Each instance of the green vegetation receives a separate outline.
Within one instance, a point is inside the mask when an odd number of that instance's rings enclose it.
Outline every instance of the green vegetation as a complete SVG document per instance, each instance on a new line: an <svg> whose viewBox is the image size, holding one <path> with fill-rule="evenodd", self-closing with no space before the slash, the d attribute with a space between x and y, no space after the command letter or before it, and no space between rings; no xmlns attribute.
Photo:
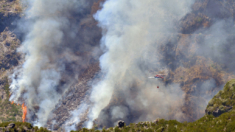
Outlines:
<svg viewBox="0 0 235 132"><path fill-rule="evenodd" d="M196 17L196 21L199 23L201 23L203 19L204 18L198 17Z"/></svg>
<svg viewBox="0 0 235 132"><path fill-rule="evenodd" d="M8 98L4 100L0 100L0 121L3 122L17 121L21 121L22 112L21 107L21 106L15 104L11 104L11 102L9 100L10 94L9 83L7 78L6 77L2 80L4 80L4 89L6 93L7 97Z"/></svg>
<svg viewBox="0 0 235 132"><path fill-rule="evenodd" d="M10 123L14 123L15 125L14 127L9 129L10 132L21 132L28 131L43 132L51 132L45 128L41 127L40 128L36 127L33 127L30 123L24 122L26 123L20 122L3 122L5 123L1 123L0 126L1 127L3 127L6 131L7 129L7 128Z"/></svg>
<svg viewBox="0 0 235 132"><path fill-rule="evenodd" d="M7 77L4 78L5 85L4 86L4 90L6 91L8 98L10 95L9 83Z"/></svg>
<svg viewBox="0 0 235 132"><path fill-rule="evenodd" d="M162 119L158 120L154 122L141 122L137 124L131 124L122 128L115 127L113 128L103 129L100 131L105 132L135 132L139 131L144 132L155 132L153 131L160 132L209 132L220 132L224 131L227 132L231 132L235 131L235 110L232 110L232 111L225 113L218 117L217 118L212 115L206 115L200 119L194 122L189 123L187 122L181 123L175 120L169 120L169 121ZM84 128L78 131L71 131L74 132L98 132L98 130L92 129L88 129Z"/></svg>
<svg viewBox="0 0 235 132"><path fill-rule="evenodd" d="M226 84L223 89L223 90L220 91L210 100L206 109L207 114L214 114L212 115L217 116L217 114L221 114L226 112L232 109L235 104L235 79L233 79L226 83Z"/></svg>
<svg viewBox="0 0 235 132"><path fill-rule="evenodd" d="M0 126L1 127L7 127L10 123L14 123L16 128L17 127L25 126L29 129L33 128L31 127L33 126L29 123L25 122L26 123L20 122L3 122L5 123L1 123Z"/></svg>

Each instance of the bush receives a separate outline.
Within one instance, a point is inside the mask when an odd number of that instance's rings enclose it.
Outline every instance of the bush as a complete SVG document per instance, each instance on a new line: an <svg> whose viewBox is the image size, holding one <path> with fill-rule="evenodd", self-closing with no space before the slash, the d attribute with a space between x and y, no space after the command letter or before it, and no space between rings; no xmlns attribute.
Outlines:
<svg viewBox="0 0 235 132"><path fill-rule="evenodd" d="M235 131L235 120L233 121L228 123L226 129L227 132L230 132Z"/></svg>

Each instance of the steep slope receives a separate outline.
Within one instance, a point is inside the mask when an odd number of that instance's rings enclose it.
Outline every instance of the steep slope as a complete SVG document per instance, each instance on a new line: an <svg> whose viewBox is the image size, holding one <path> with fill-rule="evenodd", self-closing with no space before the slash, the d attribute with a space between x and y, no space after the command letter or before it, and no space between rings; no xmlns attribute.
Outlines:
<svg viewBox="0 0 235 132"><path fill-rule="evenodd" d="M59 125L63 123L69 118L69 111L76 109L82 99L85 98L85 94L90 87L86 85L93 77L99 69L99 64L97 60L100 57L94 55L99 55L100 50L97 46L101 37L101 30L97 27L92 15L100 8L99 5L103 0L91 0L87 2L87 9L84 9L85 14L72 14L71 20L78 24L78 37L74 40L77 45L73 47L74 51L73 52L84 60L78 67L82 69L79 77L77 81L67 93L62 101L57 105L57 109L55 109L56 120L61 123L57 124ZM18 20L27 19L27 18L22 17L22 8L19 0L4 0L0 2L0 19L1 17L0 26L0 33L1 31L0 40L0 70L0 83L1 81L0 90L2 100L0 104L2 109L1 112L0 121L21 121L22 112L21 107L16 104L12 104L8 101L10 97L8 79L6 79L12 72L15 67L22 64L24 62L20 62L21 55L15 51L19 47L20 43L21 43L19 39L24 40L25 34L17 28ZM65 68L69 69L66 71L69 71L71 67L69 65ZM49 122L55 119L53 117ZM14 112L10 112L12 108ZM67 119L62 117L67 116ZM9 83L11 83L10 79Z"/></svg>
<svg viewBox="0 0 235 132"><path fill-rule="evenodd" d="M181 109L184 114L183 120L188 121L194 121L202 117L208 101L221 89L226 82L235 77L230 70L235 70L232 68L227 68L231 66L229 66L222 61L218 59L198 53L202 45L206 45L201 41L209 37L213 38L218 37L211 34L203 31L208 30L212 27L212 25L218 21L225 19L233 18L234 1L230 1L222 2L218 0L217 1L207 0L196 0L195 4L192 7L193 11L185 16L181 21L176 28L180 29L177 40L174 40L174 38L166 38L169 43L163 47L160 56L162 56L161 62L168 64L165 68L168 75L164 81L165 87L173 83L179 83L182 90L185 92L184 105ZM125 102L125 99L122 98L121 94L114 95L109 104L103 111L105 113L110 116L111 107ZM63 110L68 109L68 105L72 103L73 98L67 98ZM160 69L156 68L149 72L155 74ZM64 114L60 118L64 120L70 118ZM83 119L78 125L77 123L77 128L81 128L81 124L85 122ZM175 113L174 109L169 111L169 115L174 115ZM228 46L232 44L233 40L228 42ZM138 85L138 81L142 82L139 79L135 85ZM233 38L233 34L231 33L231 38ZM216 13L214 9L218 9ZM88 113L84 112L85 116ZM88 90L91 87L87 87ZM106 121L111 123L111 121ZM98 125L102 125L102 123ZM62 123L63 121L59 122Z"/></svg>
<svg viewBox="0 0 235 132"><path fill-rule="evenodd" d="M6 77L3 79L0 80L4 82L1 82L2 87L1 91L0 108L0 122L17 121L22 121L22 111L21 106L20 106L9 101L9 95L10 97L9 89L9 85L8 80Z"/></svg>
<svg viewBox="0 0 235 132"><path fill-rule="evenodd" d="M233 79L226 83L226 84L222 90L216 95L213 98L209 103L206 110L206 115L203 116L203 117L196 121L192 122L187 122L181 123L175 120L169 120L169 121L162 119L158 119L152 122L148 122L150 121L136 123L136 124L132 123L129 125L122 128L120 128L117 126L110 128L104 128L100 131L105 132L109 132L114 131L119 132L130 132L128 131L135 132L141 131L144 132L144 131L151 132L155 131L158 132L182 132L180 131L187 132L209 131L211 132L214 131L223 131L230 132L235 130L235 113L234 100L233 96L235 93L234 88L235 90L235 79ZM210 108L212 106L218 106L220 112L219 114L217 113L215 118L213 115L214 114ZM88 132L88 131L92 132L97 131L95 127L92 129L88 129L84 128L76 132ZM229 107L231 108L226 110L225 107ZM222 105L222 99L225 106ZM216 101L219 99L220 101Z"/></svg>
<svg viewBox="0 0 235 132"><path fill-rule="evenodd" d="M7 27L11 29L15 29L13 28L16 27L16 23L14 23L15 21L16 20L20 18L20 13L22 12L22 8L20 2L20 0L3 0L1 1L0 2L0 20L1 18L0 25L0 32L3 32L5 29Z"/></svg>
<svg viewBox="0 0 235 132"><path fill-rule="evenodd" d="M210 98L219 90L223 87L220 87L235 76L231 72L233 65L222 64L224 62L211 57L196 54L197 47L203 44L201 41L211 35L200 31L209 29L216 21L234 17L234 1L230 0L223 2L219 0L197 0L193 6L193 11L184 18L176 28L180 28L177 42L169 40L169 44L162 47L162 51L161 55L163 56L161 61L167 64L166 70L168 75L164 81L165 86L169 85L172 83L178 83L186 95L184 101L184 105L181 109L185 115L183 120L192 121L198 119L204 115L204 108L206 107L206 103L201 102L208 102ZM69 112L77 109L82 102L80 101L88 102L91 86L91 81L96 77L96 73L100 70L98 60L99 56L102 52L100 51L99 44L102 32L98 26L92 15L96 13L100 6L103 0L89 0L90 5L87 9L86 14L80 14L80 16L74 16L70 19L77 22L79 29L78 39L74 40L79 43L74 49L77 55L85 60L85 64L77 66L82 68L81 73L77 79L77 83L73 85L53 111L52 115L48 122L47 127L51 129L57 129L65 125L66 121L70 119L73 115ZM0 69L0 83L1 81L0 91L2 99L6 101L7 105L2 102L2 106L12 107L13 110L15 105L11 106L9 101L7 101L9 96L4 88L7 84L5 78L12 70L16 66L21 63L20 60L20 55L16 53L16 49L20 44L20 40L17 38L22 36L16 36L14 31L15 27L14 23L16 19L21 18L19 14L22 10L19 5L19 0L6 0L0 2L1 10L0 33L1 31L0 42L1 46L0 51ZM222 102L223 107L220 102L218 103L221 107L213 106L208 107L208 112L215 113L230 110L230 106L223 105L223 99ZM112 100L109 106L119 104L123 101L122 97L118 95L114 95ZM93 51L91 51L89 46L96 47L97 51L94 52L101 52L97 56L93 56ZM16 120L20 121L21 112L20 107L16 106L18 111ZM87 120L84 116L79 124L76 124L77 128L81 128L83 123ZM4 116L4 121L11 119L12 122L14 116ZM155 74L158 69L153 69L150 73ZM173 115L175 111L172 109L168 114ZM9 110L4 108L3 115L7 114L6 111ZM207 89L206 84L214 84ZM68 63L68 72L70 67ZM234 35L230 34L233 39ZM231 53L231 57L235 54Z"/></svg>
<svg viewBox="0 0 235 132"><path fill-rule="evenodd" d="M104 1L102 0L89 0L90 6L87 7L87 11L86 14L83 14L84 16L78 19L81 19L78 23L80 29L78 29L81 33L79 37L79 38L83 39L77 44L81 47L76 51L77 55L82 57L86 62L85 66L81 72L75 84L71 86L64 96L63 97L59 104L57 104L55 109L53 111L53 115L48 121L47 128L56 130L60 128L64 128L67 124L66 125L66 121L68 121L74 116L70 113L75 110L84 102L88 101L90 89L91 89L91 80L93 79L100 69L98 59L102 52L99 47L99 44L101 36L101 29L97 26L97 22L94 19L92 15L96 13L100 8L100 3ZM95 50L91 50L93 46L97 48ZM89 36L89 40L85 39L88 34ZM81 122L86 121L83 118ZM94 54L96 55L98 56L94 56ZM83 49L86 48L86 50ZM53 123L56 122L56 124ZM80 64L83 65L85 64Z"/></svg>
<svg viewBox="0 0 235 132"><path fill-rule="evenodd" d="M0 131L3 132L9 131L12 132L51 132L45 128L41 127L40 128L36 127L33 127L30 123L24 122L26 123L18 122L3 122L5 123L1 123L0 126Z"/></svg>
<svg viewBox="0 0 235 132"><path fill-rule="evenodd" d="M0 101L1 99L0 106L0 122L11 121L22 121L21 117L22 113L21 106L14 104L12 104L14 103L9 101L10 94L9 90L9 86L8 75L10 74L14 67L16 67L20 62L20 56L21 55L16 52L16 48L20 45L20 41L18 37L14 31L16 27L16 20L20 18L20 13L22 10L20 5L19 0L7 1L9 0L2 0L4 1L0 1L0 20L1 18L0 25Z"/></svg>
<svg viewBox="0 0 235 132"><path fill-rule="evenodd" d="M226 83L223 90L220 91L210 100L206 109L206 113L209 115L212 115L216 117L219 116L224 113L229 111L233 109L235 104L235 79L233 79Z"/></svg>
<svg viewBox="0 0 235 132"><path fill-rule="evenodd" d="M113 131L118 132L127 132L132 131L130 132L146 131L150 132L154 131L158 132L171 132L175 131L179 132L183 131L184 132L189 132L208 131L221 131L230 132L235 130L235 113L234 100L233 96L235 93L235 79L233 79L226 83L226 84L222 90L217 93L209 103L206 110L206 115L203 116L203 117L196 121L192 122L187 122L181 123L175 120L171 120L157 119L156 120L152 122L146 121L147 122L132 123L127 126L125 125L124 127L120 128L116 126L114 127L108 128L104 128L100 131L105 132L109 132ZM0 129L3 130L10 130L16 132L24 130L27 131L34 131L38 132L43 131L48 131L48 130L44 128L32 127L31 124L27 123L22 123L18 122L14 123L7 122L5 123L0 124ZM225 100L223 102L228 108L228 106L233 108L228 111L224 111L219 115L217 114L215 118L212 113L213 112L208 113L208 109L212 106L219 106L220 109L219 103L221 106L221 100ZM75 132L88 132L88 131L92 132L99 131L95 125L92 129L88 129L84 128L77 131ZM220 99L220 101L216 101L214 100ZM76 131L71 131L74 132Z"/></svg>

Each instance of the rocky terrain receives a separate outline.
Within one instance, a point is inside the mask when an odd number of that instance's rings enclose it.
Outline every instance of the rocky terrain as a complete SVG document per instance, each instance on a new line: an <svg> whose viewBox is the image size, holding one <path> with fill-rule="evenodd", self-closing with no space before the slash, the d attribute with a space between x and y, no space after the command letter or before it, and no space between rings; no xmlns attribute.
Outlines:
<svg viewBox="0 0 235 132"><path fill-rule="evenodd" d="M34 127L29 123L15 122L13 123L7 122L3 123L1 123L0 126L0 131L3 132L48 132L50 131L45 128L39 127L41 128L35 127Z"/></svg>
<svg viewBox="0 0 235 132"><path fill-rule="evenodd" d="M234 97L235 89L235 79L231 80L225 85L223 90L219 91L209 102L207 107L205 111L206 111L206 114L215 116L216 117L217 117L224 113L232 110L235 104L235 95Z"/></svg>
<svg viewBox="0 0 235 132"><path fill-rule="evenodd" d="M16 26L16 22L20 17L20 13L22 10L18 0L16 1L7 1L3 0L5 1L0 1L0 32L0 101L1 99L0 107L1 111L0 112L0 122L7 121L21 121L22 111L20 106L9 101L10 94L9 87L8 75L10 74L14 67L18 65L20 62L20 54L16 53L16 49L20 44L19 36L17 36L15 30Z"/></svg>
<svg viewBox="0 0 235 132"><path fill-rule="evenodd" d="M195 53L197 49L201 44L201 40L206 38L211 35L206 33L201 33L202 30L210 28L216 21L231 18L234 22L235 6L235 2L232 0L223 1L219 0L197 0L192 7L192 12L186 15L177 26L176 28L180 29L177 42L169 42L169 44L162 48L162 60L168 64L166 68L168 74L164 81L165 86L172 83L179 83L181 88L185 93L184 106L180 109L183 111L185 121L194 121L195 125L192 123L181 123L174 121L159 120L153 123L147 122L142 122L138 124L131 124L127 127L121 129L126 131L131 129L138 130L152 129L161 131L187 130L196 128L207 129L200 123L205 121L209 122L208 125L222 121L221 114L229 111L231 112L226 114L232 114L233 107L233 82L226 83L224 90L219 92L209 103L206 109L208 115L204 116L206 104L199 106L197 105L198 101L207 103L208 97L212 98L216 92L222 89L223 84L235 77L232 71L233 64L226 64L227 59L219 60L205 56L201 56ZM82 100L89 102L88 97L91 87L92 82L96 76L100 69L98 60L99 56L92 56L92 52L86 45L93 47L97 46L98 52L102 53L99 48L99 44L102 32L97 23L92 16L100 9L100 5L104 0L90 0L90 5L86 10L86 14L81 15L80 18L74 21L78 21L79 29L81 33L77 40L79 41L79 46L75 48L76 54L87 59L86 64L78 78L76 83L67 91L63 98L53 111L52 115L47 124L46 128L57 130L64 126L66 121L72 116L69 112L78 108ZM0 78L0 94L1 102L0 121L21 121L22 111L20 106L15 105L8 101L10 95L7 77L17 65L21 64L20 60L21 56L15 50L20 44L23 38L21 34L16 29L17 20L23 17L21 7L18 0L4 0L0 2ZM216 85L210 88L204 93L200 93L203 83L211 79ZM230 130L233 120L226 119L227 125L220 129L227 131ZM114 96L110 105L118 104L122 97ZM95 32L88 40L82 38L91 32ZM79 129L86 120L86 118L82 118L82 121L76 127ZM229 44L233 44L234 39L231 39ZM234 34L231 32L230 37L234 38ZM229 56L235 56L234 51ZM228 117L225 113L223 119ZM168 114L174 114L173 110ZM107 130L113 130L113 127ZM120 130L115 127L114 129ZM209 115L215 116L215 118Z"/></svg>

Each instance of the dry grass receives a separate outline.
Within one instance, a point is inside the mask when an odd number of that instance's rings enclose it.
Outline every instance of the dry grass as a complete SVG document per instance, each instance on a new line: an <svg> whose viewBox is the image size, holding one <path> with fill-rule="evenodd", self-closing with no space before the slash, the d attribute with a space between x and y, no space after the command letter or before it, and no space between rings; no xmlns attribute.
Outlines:
<svg viewBox="0 0 235 132"><path fill-rule="evenodd" d="M2 13L6 16L10 13L21 13L22 11L22 7L20 1L21 0L14 0L11 2L10 2L6 0L1 0L0 3L0 13Z"/></svg>

